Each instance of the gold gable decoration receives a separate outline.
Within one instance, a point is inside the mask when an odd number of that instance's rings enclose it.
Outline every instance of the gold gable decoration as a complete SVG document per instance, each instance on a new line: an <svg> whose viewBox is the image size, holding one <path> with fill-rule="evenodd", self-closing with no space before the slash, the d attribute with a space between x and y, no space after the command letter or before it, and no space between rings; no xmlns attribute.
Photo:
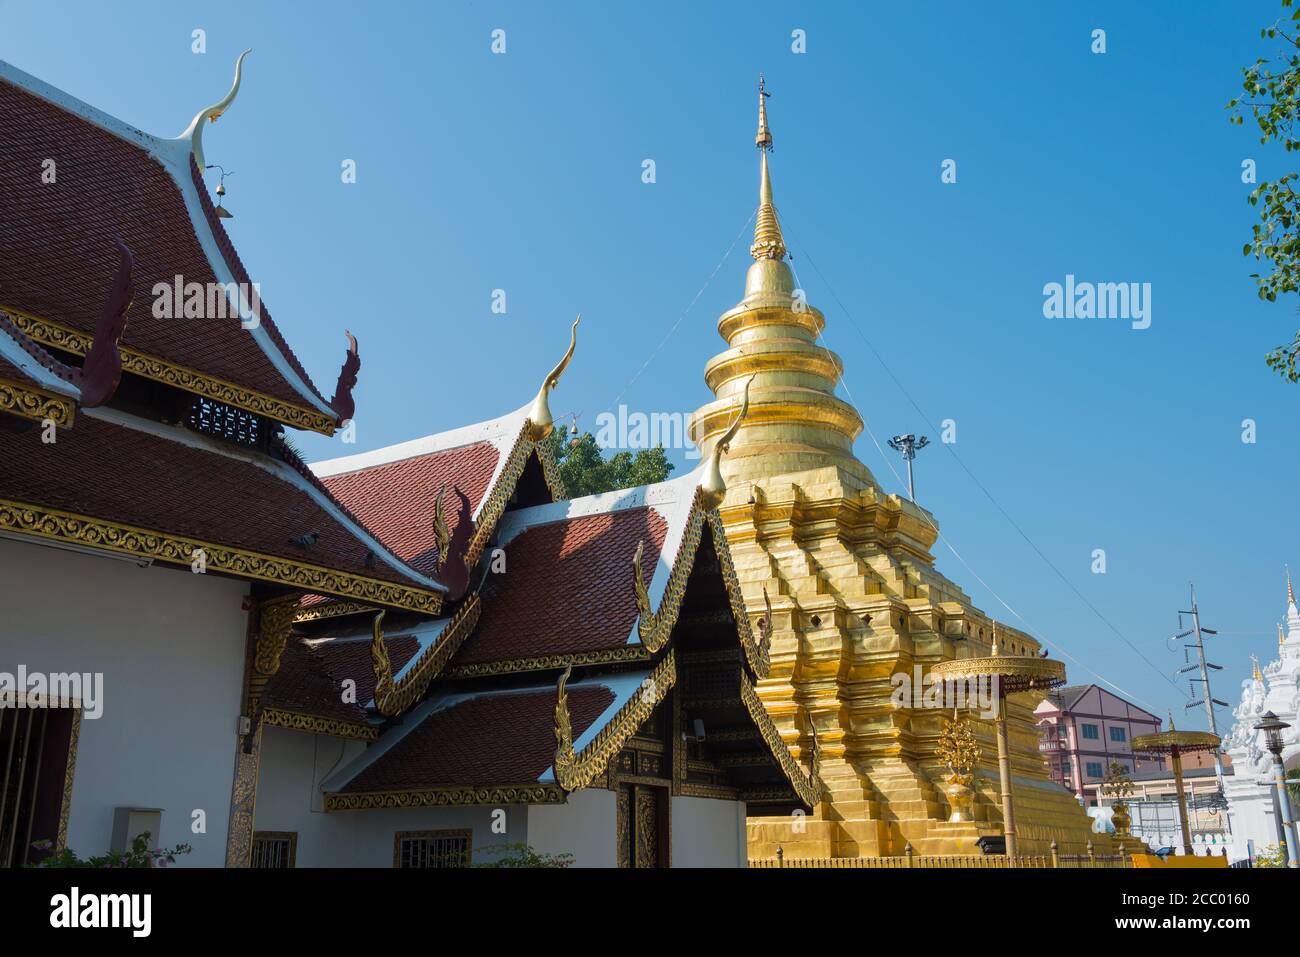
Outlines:
<svg viewBox="0 0 1300 957"><path fill-rule="evenodd" d="M670 650L608 724L603 727L580 753L575 751L567 700L567 683L573 668L567 667L557 683L557 700L555 716L556 754L553 769L556 781L565 792L573 792L586 787L599 775L646 720L675 684L677 676L674 651Z"/></svg>
<svg viewBox="0 0 1300 957"><path fill-rule="evenodd" d="M431 682L460 648L479 620L482 608L479 594L475 593L463 603L431 645L423 651L400 681L394 681L392 668L382 630L383 610L375 616L372 626L372 665L376 679L374 698L376 707L384 717L392 717L404 711L421 698Z"/></svg>

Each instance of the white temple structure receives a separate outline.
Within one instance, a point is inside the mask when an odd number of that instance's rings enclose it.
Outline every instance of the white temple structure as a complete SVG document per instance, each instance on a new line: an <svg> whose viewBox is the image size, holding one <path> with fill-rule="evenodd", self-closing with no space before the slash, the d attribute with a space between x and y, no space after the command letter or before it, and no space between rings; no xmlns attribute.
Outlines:
<svg viewBox="0 0 1300 957"><path fill-rule="evenodd" d="M1224 748L1232 759L1234 774L1225 780L1233 842L1231 856L1234 861L1244 860L1278 843L1272 795L1273 785L1272 757L1266 747L1264 734L1253 729L1268 710L1292 726L1283 732L1283 763L1288 771L1300 765L1300 661L1300 614L1288 572L1286 626L1278 628L1278 657L1261 668L1256 662L1251 679L1243 680L1240 704L1234 709L1235 723L1224 739Z"/></svg>

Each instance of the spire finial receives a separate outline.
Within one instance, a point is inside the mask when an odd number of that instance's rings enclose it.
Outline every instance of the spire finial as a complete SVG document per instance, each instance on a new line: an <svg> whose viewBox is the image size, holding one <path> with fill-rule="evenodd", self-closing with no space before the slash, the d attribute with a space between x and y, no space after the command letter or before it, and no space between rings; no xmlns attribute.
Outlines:
<svg viewBox="0 0 1300 957"><path fill-rule="evenodd" d="M1259 667L1257 655L1251 654L1250 659L1252 662L1252 679L1257 682L1262 682L1262 676Z"/></svg>
<svg viewBox="0 0 1300 957"><path fill-rule="evenodd" d="M768 124L765 101L770 95L765 89L765 80L760 73L759 92L759 108L758 129L755 142L761 152L760 201L755 224L755 240L751 248L751 257L756 260L768 259L781 260L786 256L786 250L773 201L768 159L773 140Z"/></svg>
<svg viewBox="0 0 1300 957"><path fill-rule="evenodd" d="M1287 594L1288 603L1293 605L1296 604L1296 600L1289 571L1289 565L1286 566Z"/></svg>
<svg viewBox="0 0 1300 957"><path fill-rule="evenodd" d="M767 120L765 100L771 95L765 91L765 78L760 72L759 85L759 110L758 129L755 142L757 147L766 151L772 149L773 141Z"/></svg>

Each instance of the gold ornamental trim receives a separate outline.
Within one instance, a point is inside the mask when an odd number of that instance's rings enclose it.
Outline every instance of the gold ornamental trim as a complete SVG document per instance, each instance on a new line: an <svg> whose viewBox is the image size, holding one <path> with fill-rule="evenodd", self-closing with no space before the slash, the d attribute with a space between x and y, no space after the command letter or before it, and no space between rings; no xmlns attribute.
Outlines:
<svg viewBox="0 0 1300 957"><path fill-rule="evenodd" d="M328 568L119 523L0 498L0 529L30 536L188 566L201 551L208 570L228 573L236 576L291 586L302 590L359 599L381 605L432 614L440 612L443 597L435 591L344 573Z"/></svg>
<svg viewBox="0 0 1300 957"><path fill-rule="evenodd" d="M798 797L807 807L815 807L825 797L826 787L820 776L820 745L813 728L812 768L806 773L785 744L749 680L741 674L741 699L762 738ZM774 791L764 797L779 797L779 791Z"/></svg>
<svg viewBox="0 0 1300 957"><path fill-rule="evenodd" d="M50 420L59 428L71 428L75 418L75 401L70 397L22 382L0 378L0 411L39 421Z"/></svg>
<svg viewBox="0 0 1300 957"><path fill-rule="evenodd" d="M263 601L258 604L258 630L254 661L257 672L269 678L278 672L282 655L292 630L296 606L301 597L297 593L287 595Z"/></svg>
<svg viewBox="0 0 1300 957"><path fill-rule="evenodd" d="M626 645L613 649L587 652L569 653L488 662L455 666L446 672L445 677L455 679L486 677L530 671L538 671L562 669L567 666L580 666L648 661L652 656L648 650L638 645Z"/></svg>
<svg viewBox="0 0 1300 957"><path fill-rule="evenodd" d="M377 680L374 698L377 709L386 717L392 717L404 711L421 698L430 683L458 651L479 620L482 607L479 594L475 593L456 612L431 645L423 651L400 681L394 682L392 668L382 631L384 612L380 611L374 620L372 642L372 664Z"/></svg>
<svg viewBox="0 0 1300 957"><path fill-rule="evenodd" d="M710 528L715 551L718 558L733 619L738 632L742 649L750 668L758 678L766 678L770 670L770 644L773 627L770 601L764 591L766 615L761 629L760 638L756 639L746 607L740 583L726 538L723 522L717 509L709 509L703 515Z"/></svg>
<svg viewBox="0 0 1300 957"><path fill-rule="evenodd" d="M55 851L60 852L66 848L67 842L74 778L81 726L82 714L81 701L75 701L72 705L70 736L62 790Z"/></svg>
<svg viewBox="0 0 1300 957"><path fill-rule="evenodd" d="M696 497L681 544L673 561L665 591L657 610L652 610L641 563L644 543L639 543L633 559L633 583L638 611L638 636L643 646L653 655L666 645L678 620L686 587L697 556L705 523L710 529L737 635L750 669L760 678L768 676L770 659L767 641L760 643L755 639L720 517L716 509L705 509L701 493L697 488ZM770 606L765 633L770 640Z"/></svg>
<svg viewBox="0 0 1300 957"><path fill-rule="evenodd" d="M566 794L559 786L529 783L523 784L480 787L449 787L350 793L334 792L323 795L325 812L342 811L475 805L559 804L566 801Z"/></svg>
<svg viewBox="0 0 1300 957"><path fill-rule="evenodd" d="M258 391L122 346L122 370L300 428L332 436L337 424L333 417L312 408L287 402ZM89 350L93 337L79 330L0 304L0 308L22 332L41 344L84 356Z"/></svg>
<svg viewBox="0 0 1300 957"><path fill-rule="evenodd" d="M557 783L566 792L573 792L586 787L601 773L646 720L675 684L677 678L674 653L671 649L613 718L599 731L581 752L575 752L567 700L566 684L572 670L568 668L558 681L555 726L557 748L553 770Z"/></svg>
<svg viewBox="0 0 1300 957"><path fill-rule="evenodd" d="M473 568L478 562L500 519L532 454L536 453L541 464L544 478L554 499L559 500L567 497L559 471L546 440L538 442L530 438L532 424L526 419L508 454L506 465L480 508L473 535L465 553L464 562L467 569Z"/></svg>
<svg viewBox="0 0 1300 957"><path fill-rule="evenodd" d="M300 609L296 613L294 617L294 624L310 622L364 612L372 612L376 610L372 606L357 602L345 601L335 601Z"/></svg>
<svg viewBox="0 0 1300 957"><path fill-rule="evenodd" d="M263 725L335 737L339 737L365 741L375 741L378 737L378 729L371 725L287 710L271 708L263 711L261 719Z"/></svg>

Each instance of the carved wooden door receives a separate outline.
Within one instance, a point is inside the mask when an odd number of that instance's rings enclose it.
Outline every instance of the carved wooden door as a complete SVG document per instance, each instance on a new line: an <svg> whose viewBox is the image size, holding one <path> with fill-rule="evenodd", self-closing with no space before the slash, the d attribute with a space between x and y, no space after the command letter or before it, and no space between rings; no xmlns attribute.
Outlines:
<svg viewBox="0 0 1300 957"><path fill-rule="evenodd" d="M667 828L668 794L665 788L651 785L624 783L619 785L617 796L617 824L618 866L623 867L648 868L666 867L668 862L668 832Z"/></svg>

